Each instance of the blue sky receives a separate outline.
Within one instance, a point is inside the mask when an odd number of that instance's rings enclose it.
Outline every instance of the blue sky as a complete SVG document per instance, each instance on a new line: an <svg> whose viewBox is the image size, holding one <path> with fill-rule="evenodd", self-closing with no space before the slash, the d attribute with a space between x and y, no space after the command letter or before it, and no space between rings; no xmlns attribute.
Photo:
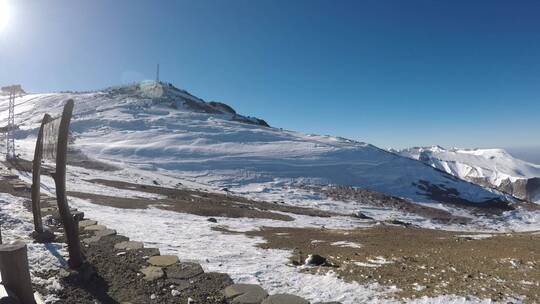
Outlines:
<svg viewBox="0 0 540 304"><path fill-rule="evenodd" d="M110 0L78 1L7 0L11 12L7 28L0 30L0 84L20 83L30 92L95 89L154 77L155 63L160 62L162 79L207 100L217 100L230 104L243 114L261 117L274 126L311 133L338 135L372 143L384 147L399 147L434 144L464 147L540 147L540 1L343 1L262 1L162 1Z"/></svg>

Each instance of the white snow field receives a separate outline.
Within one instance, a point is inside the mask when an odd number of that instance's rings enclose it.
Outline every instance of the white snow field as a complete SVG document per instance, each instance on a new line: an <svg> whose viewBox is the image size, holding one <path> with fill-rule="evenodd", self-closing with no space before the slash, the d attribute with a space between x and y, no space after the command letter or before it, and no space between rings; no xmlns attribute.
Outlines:
<svg viewBox="0 0 540 304"><path fill-rule="evenodd" d="M334 211L346 215L360 211L378 220L398 218L424 227L450 230L493 233L540 230L540 212L530 212L519 209L506 212L498 219L475 218L469 226L446 225L434 223L419 216L390 209L367 207L358 203L335 201L296 187L297 184L331 184L361 187L404 198L413 202L447 210L468 217L466 212L434 200L424 188L414 186L423 181L443 189L457 189L459 198L474 204L502 197L498 193L459 179L415 160L390 153L368 144L331 136L310 135L263 126L261 121L235 114L233 110L222 104L210 104L172 86L147 83L84 93L31 94L16 99L17 149L23 158L32 159L37 130L44 113L59 115L65 101L72 97L75 102L75 112L71 128L73 141L71 146L98 160L118 166L119 170L107 172L68 166L68 189L84 192L127 197L159 198L158 195L100 186L84 180L99 178L149 184L156 180L160 185L173 187L181 183L187 187L218 191L225 187L237 194L256 199L284 202L288 204ZM120 209L96 205L82 199L70 198L70 204L84 212L87 217L97 220L134 240L144 241L147 246L159 248L163 253L177 254L182 260L196 260L207 270L229 273L236 282L259 283L271 293L285 292L297 294L313 301L340 301L345 304L362 303L391 303L395 301L382 297L396 290L391 287L347 283L332 274L323 276L301 273L297 268L286 265L290 252L283 250L266 250L256 247L264 239L248 237L242 234L225 234L211 229L212 225L205 217L156 209ZM292 222L244 218L240 219L218 218L218 224L231 230L247 231L265 227L305 227L351 229L376 225L375 221L358 219L348 216L322 218L287 214L296 218ZM490 303L490 300L443 296L418 299L411 303ZM0 125L7 120L7 98L0 96ZM43 175L43 192L54 193L54 182ZM335 246L354 246L361 250L363 244L341 243ZM32 176L19 171L22 180L30 181ZM0 152L6 148L0 144Z"/></svg>
<svg viewBox="0 0 540 304"><path fill-rule="evenodd" d="M540 165L531 163L515 158L503 149L457 149L459 148L446 149L439 146L431 147L416 147L395 151L400 155L423 161L432 166L462 179L477 178L487 179L492 185L499 186L506 181L514 182L521 179L540 178ZM540 204L540 195L537 200Z"/></svg>
<svg viewBox="0 0 540 304"><path fill-rule="evenodd" d="M31 277L34 284L43 285L52 292L48 296L43 299L47 302L54 302L55 299L53 291L62 287L56 278L51 278L46 280L39 277L38 274L47 272L47 270L56 269L67 265L67 250L65 244L55 243L43 244L37 243L33 243L30 234L34 231L32 214L24 208L22 203L23 199L4 193L0 193L0 215L3 243L19 242L23 242L27 244L29 265Z"/></svg>

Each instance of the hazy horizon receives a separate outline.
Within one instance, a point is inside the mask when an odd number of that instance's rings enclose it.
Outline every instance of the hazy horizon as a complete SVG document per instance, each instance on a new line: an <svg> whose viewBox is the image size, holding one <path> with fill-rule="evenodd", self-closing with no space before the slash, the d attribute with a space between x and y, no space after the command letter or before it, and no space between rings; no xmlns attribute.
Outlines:
<svg viewBox="0 0 540 304"><path fill-rule="evenodd" d="M515 157L535 164L540 165L540 146L533 146L529 147L507 148L505 148L511 155Z"/></svg>

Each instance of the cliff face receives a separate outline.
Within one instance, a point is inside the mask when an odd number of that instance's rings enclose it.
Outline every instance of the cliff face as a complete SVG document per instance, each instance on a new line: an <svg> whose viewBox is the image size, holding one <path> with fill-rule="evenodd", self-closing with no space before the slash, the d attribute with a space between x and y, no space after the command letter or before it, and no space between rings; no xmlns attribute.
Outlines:
<svg viewBox="0 0 540 304"><path fill-rule="evenodd" d="M395 151L398 154L418 160L428 165L441 170L465 180L475 183L484 187L496 189L512 195L517 198L533 202L540 203L540 165L529 163L514 157L502 149L448 149L438 146L432 147L418 147Z"/></svg>
<svg viewBox="0 0 540 304"><path fill-rule="evenodd" d="M540 178L534 177L536 178L520 179L513 181L510 179L506 179L501 181L500 185L496 186L490 183L489 179L485 177L480 178L476 177L468 177L467 180L485 187L495 188L503 192L510 194L515 197L521 199L533 202L537 202L540 201Z"/></svg>

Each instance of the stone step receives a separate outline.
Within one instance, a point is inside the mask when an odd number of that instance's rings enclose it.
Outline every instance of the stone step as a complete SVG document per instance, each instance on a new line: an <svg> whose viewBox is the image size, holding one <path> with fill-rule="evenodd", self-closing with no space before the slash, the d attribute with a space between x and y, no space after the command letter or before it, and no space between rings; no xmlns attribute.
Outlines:
<svg viewBox="0 0 540 304"><path fill-rule="evenodd" d="M18 184L25 184L21 179L20 181L17 177L16 179L8 179L8 183L13 185Z"/></svg>
<svg viewBox="0 0 540 304"><path fill-rule="evenodd" d="M79 227L80 229L83 228L90 226L94 226L97 225L97 221L93 220L81 220L83 221L79 221Z"/></svg>
<svg viewBox="0 0 540 304"><path fill-rule="evenodd" d="M143 267L140 271L144 276L144 280L149 281L153 281L161 278L165 275L164 274L163 270L159 267L151 266L145 266L147 267Z"/></svg>
<svg viewBox="0 0 540 304"><path fill-rule="evenodd" d="M90 237L82 239L82 242L88 245L93 244L91 243L95 243L99 241L100 241L101 237L95 236L91 236L93 237Z"/></svg>
<svg viewBox="0 0 540 304"><path fill-rule="evenodd" d="M52 207L44 207L46 208L41 208L41 213L52 213L56 211L56 208Z"/></svg>
<svg viewBox="0 0 540 304"><path fill-rule="evenodd" d="M114 230L110 229L106 229L102 230L97 230L93 236L86 238L83 239L82 242L88 245L95 243L100 241L102 237L109 236L113 236L117 234L118 233Z"/></svg>
<svg viewBox="0 0 540 304"><path fill-rule="evenodd" d="M145 246L144 245L142 242L132 241L124 241L126 242L121 242L114 245L114 248L117 250L132 250L141 249Z"/></svg>
<svg viewBox="0 0 540 304"><path fill-rule="evenodd" d="M165 269L165 272L168 278L172 279L185 280L198 276L204 273L204 271L201 265L196 263L181 263L170 266Z"/></svg>
<svg viewBox="0 0 540 304"><path fill-rule="evenodd" d="M158 256L154 256L148 259L148 263L154 266L165 267L170 266L176 264L179 260L177 256L169 255L162 255Z"/></svg>
<svg viewBox="0 0 540 304"><path fill-rule="evenodd" d="M231 303L236 304L260 304L264 299L268 297L268 294L261 286L252 284L234 284L225 288L223 292L225 296Z"/></svg>
<svg viewBox="0 0 540 304"><path fill-rule="evenodd" d="M80 221L82 221L84 218L84 212L80 211L74 211L73 213L72 211L72 216L75 220Z"/></svg>
<svg viewBox="0 0 540 304"><path fill-rule="evenodd" d="M25 185L13 185L13 189L17 191L29 191L30 189L30 187Z"/></svg>
<svg viewBox="0 0 540 304"><path fill-rule="evenodd" d="M85 231L96 231L103 230L107 229L107 227L103 225L89 225L84 228Z"/></svg>
<svg viewBox="0 0 540 304"><path fill-rule="evenodd" d="M262 301L262 304L310 304L309 301L295 295L287 294L275 294L277 295L272 295Z"/></svg>
<svg viewBox="0 0 540 304"><path fill-rule="evenodd" d="M117 234L116 230L110 229L106 229L102 230L99 230L95 232L94 236L97 237L102 237L115 235Z"/></svg>

